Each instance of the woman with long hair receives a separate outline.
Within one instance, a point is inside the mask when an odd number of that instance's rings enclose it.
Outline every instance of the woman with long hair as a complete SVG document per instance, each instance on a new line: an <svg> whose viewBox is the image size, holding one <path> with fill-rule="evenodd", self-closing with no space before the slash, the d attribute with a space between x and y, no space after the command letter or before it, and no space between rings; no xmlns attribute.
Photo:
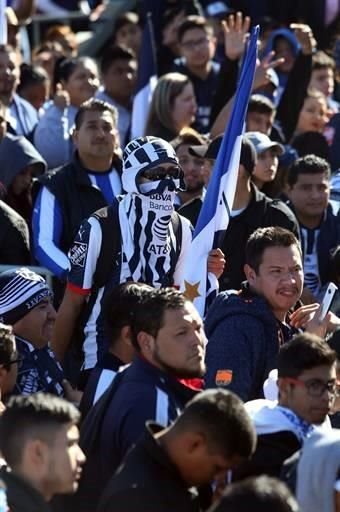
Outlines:
<svg viewBox="0 0 340 512"><path fill-rule="evenodd" d="M182 130L189 127L194 122L197 109L196 100L192 83L186 75L175 72L166 74L160 77L153 93L149 114L145 130L145 135L157 136L169 141L179 135Z"/></svg>

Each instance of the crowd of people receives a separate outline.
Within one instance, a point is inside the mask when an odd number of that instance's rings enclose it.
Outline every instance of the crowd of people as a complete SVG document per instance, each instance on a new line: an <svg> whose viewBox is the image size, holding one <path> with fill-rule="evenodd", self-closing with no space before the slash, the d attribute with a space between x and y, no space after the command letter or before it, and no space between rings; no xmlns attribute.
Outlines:
<svg viewBox="0 0 340 512"><path fill-rule="evenodd" d="M40 45L27 52L27 20L34 6L42 12L63 16L79 7L77 2L16 0L5 9L9 42L0 47L0 509L16 512L46 511L151 512L248 512L251 507L262 512L340 512L340 297L336 294L329 312L324 314L321 302L330 283L340 286L340 156L338 140L340 135L340 5L332 2L288 1L280 8L273 2L191 0L154 2L151 17L146 16L147 1L136 2L134 10L114 10L111 34L98 51L83 54L76 29L62 23L47 27ZM197 266L202 262L188 260L193 236L233 107L241 68L252 26L259 24L258 58L242 138L235 193L226 230L202 263L218 280L219 292L202 319L184 282L188 265ZM138 76L141 72L142 33L146 23L153 23L158 74L150 97L148 116L138 119L139 135L132 132ZM93 1L87 7L90 21L97 22L114 1Z"/></svg>

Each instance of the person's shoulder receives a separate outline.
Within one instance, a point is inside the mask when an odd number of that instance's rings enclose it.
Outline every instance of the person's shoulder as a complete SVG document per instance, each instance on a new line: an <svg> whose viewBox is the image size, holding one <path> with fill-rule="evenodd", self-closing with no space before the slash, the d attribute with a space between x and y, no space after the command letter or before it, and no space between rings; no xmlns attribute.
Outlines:
<svg viewBox="0 0 340 512"><path fill-rule="evenodd" d="M5 222L12 225L16 227L19 226L26 225L26 222L20 214L6 203L4 201L0 200L0 209L1 223Z"/></svg>
<svg viewBox="0 0 340 512"><path fill-rule="evenodd" d="M297 220L294 213L288 204L278 198L273 199L263 194L265 197L266 205L265 216L273 217L279 222L281 218L283 222L285 228L285 221L292 225L297 225Z"/></svg>
<svg viewBox="0 0 340 512"><path fill-rule="evenodd" d="M14 101L15 103L20 105L23 109L24 108L27 113L31 116L37 119L38 119L38 114L37 110L33 107L33 105L23 98L17 94L15 94Z"/></svg>
<svg viewBox="0 0 340 512"><path fill-rule="evenodd" d="M187 217L183 215L181 211L173 212L174 219L177 214L179 220L181 223L183 228L190 231L193 229L192 226L191 222Z"/></svg>
<svg viewBox="0 0 340 512"><path fill-rule="evenodd" d="M272 322L274 318L273 314L264 298L254 294L239 293L233 290L220 293L215 300L209 309L206 317L205 324L206 331L208 335L214 331L216 327L223 325L223 329L228 329L230 336L233 330L246 333L253 332L263 325L268 325ZM226 336L228 336L228 331L226 330Z"/></svg>

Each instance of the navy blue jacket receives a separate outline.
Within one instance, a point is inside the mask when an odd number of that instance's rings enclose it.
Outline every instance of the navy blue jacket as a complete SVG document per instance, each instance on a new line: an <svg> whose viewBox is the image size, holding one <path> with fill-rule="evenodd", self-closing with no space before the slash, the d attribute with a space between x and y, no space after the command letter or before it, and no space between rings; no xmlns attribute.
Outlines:
<svg viewBox="0 0 340 512"><path fill-rule="evenodd" d="M273 314L268 304L264 298L245 290L238 294L220 293L209 309L205 323L205 329L208 340L206 355L207 372L205 378L206 387L226 386L238 395L245 401L263 397L263 384L271 370L277 367L277 359L280 343L288 341L292 334L292 330L278 321ZM222 370L232 371L232 381L226 377L231 373Z"/></svg>
<svg viewBox="0 0 340 512"><path fill-rule="evenodd" d="M193 391L138 356L129 367L124 371L124 375L108 409L104 419L101 434L101 466L104 474L111 475L121 461L128 450L138 439L143 431L146 420L153 420L165 427L175 420L188 400L194 395Z"/></svg>
<svg viewBox="0 0 340 512"><path fill-rule="evenodd" d="M176 419L188 401L195 395L195 391L152 365L137 355L131 365L117 374L110 387L98 402L89 412L81 431L82 446L87 457L86 466L80 484L78 492L74 497L72 510L95 510L101 493L108 481L122 461L129 448L136 443L144 431L146 420L154 420L165 428ZM86 448L85 433L85 427L89 430L89 425L98 430L95 435L95 439L91 441L91 446ZM99 420L94 421L97 412L104 402L105 407Z"/></svg>
<svg viewBox="0 0 340 512"><path fill-rule="evenodd" d="M196 119L192 126L200 133L205 133L209 132L210 126L210 118L212 106L219 81L220 65L216 62L213 61L211 69L207 78L203 79L192 73L190 71L186 66L183 60L179 60L181 61L175 64L172 70L173 71L181 73L189 77L193 85L195 95L198 109L197 107Z"/></svg>
<svg viewBox="0 0 340 512"><path fill-rule="evenodd" d="M161 426L148 422L144 434L133 450L131 450L119 471L110 481L104 492L97 512L199 512L200 506L196 488L189 490L188 486L182 478L178 470L153 435L163 430Z"/></svg>
<svg viewBox="0 0 340 512"><path fill-rule="evenodd" d="M85 388L79 407L83 420L91 408L95 404L108 388L117 374L119 367L124 366L124 363L117 357L108 351L101 357L91 373Z"/></svg>

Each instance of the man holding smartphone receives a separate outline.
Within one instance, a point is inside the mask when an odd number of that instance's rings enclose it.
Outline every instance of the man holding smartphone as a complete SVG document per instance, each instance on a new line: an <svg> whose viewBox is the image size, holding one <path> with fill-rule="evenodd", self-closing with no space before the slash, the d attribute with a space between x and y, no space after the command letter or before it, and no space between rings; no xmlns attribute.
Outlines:
<svg viewBox="0 0 340 512"><path fill-rule="evenodd" d="M221 292L211 306L206 317L205 326L208 342L206 353L207 372L205 377L206 387L225 387L237 394L245 401L263 397L263 384L270 371L277 367L277 359L280 347L292 338L301 327L314 334L324 337L330 326L330 316L326 315L323 321L320 320L321 308L318 303L298 307L302 291L304 279L300 244L290 231L279 227L259 228L249 237L246 248L244 269L247 279L239 293Z"/></svg>

